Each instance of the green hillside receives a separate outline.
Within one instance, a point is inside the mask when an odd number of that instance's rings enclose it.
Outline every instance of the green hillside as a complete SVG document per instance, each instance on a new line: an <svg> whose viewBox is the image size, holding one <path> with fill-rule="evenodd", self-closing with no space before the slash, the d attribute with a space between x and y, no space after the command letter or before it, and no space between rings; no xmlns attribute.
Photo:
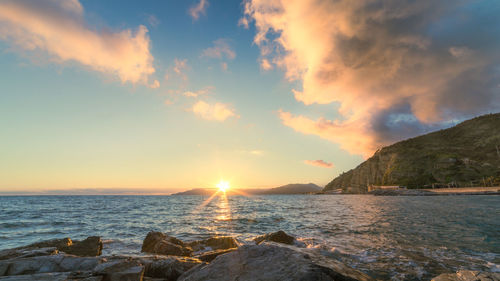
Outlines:
<svg viewBox="0 0 500 281"><path fill-rule="evenodd" d="M378 150L373 156L354 169L340 175L325 186L325 191L341 188L348 193L366 193L368 185L399 185L411 188L421 188L433 186L446 186L451 185L460 187L486 185L500 185L500 113L481 116L461 123L451 128L438 131L396 143Z"/></svg>

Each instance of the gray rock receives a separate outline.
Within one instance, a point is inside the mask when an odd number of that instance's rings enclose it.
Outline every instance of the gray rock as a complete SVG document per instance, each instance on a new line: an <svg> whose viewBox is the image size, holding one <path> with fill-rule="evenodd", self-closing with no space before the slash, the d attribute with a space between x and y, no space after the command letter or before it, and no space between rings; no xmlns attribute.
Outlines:
<svg viewBox="0 0 500 281"><path fill-rule="evenodd" d="M44 280L51 281L102 281L102 276L92 276L90 272L60 272L56 273L42 273L26 275L20 275L0 277L0 280L5 281L28 281L35 280L46 281Z"/></svg>
<svg viewBox="0 0 500 281"><path fill-rule="evenodd" d="M151 258L142 258L141 263L145 265L145 271L144 276L152 278L161 278L161 280L177 280L178 277L192 268L203 263L199 259L186 257L177 257L169 256L171 257Z"/></svg>
<svg viewBox="0 0 500 281"><path fill-rule="evenodd" d="M79 256L97 256L101 255L103 246L101 238L96 236L91 236L82 241L73 241L69 238L57 239L49 240L35 243L25 246L17 248L0 251L0 260L38 256L48 255L52 255L56 254L60 251L69 254Z"/></svg>
<svg viewBox="0 0 500 281"><path fill-rule="evenodd" d="M460 270L455 273L442 274L432 279L432 281L500 281L500 273L488 272L471 271L465 270Z"/></svg>
<svg viewBox="0 0 500 281"><path fill-rule="evenodd" d="M229 249L223 249L205 252L198 255L195 257L205 262L210 262L214 260L217 256L231 252L237 250L237 248L231 248Z"/></svg>
<svg viewBox="0 0 500 281"><path fill-rule="evenodd" d="M193 251L191 247L187 246L184 242L174 237L172 237L160 232L149 232L143 242L141 250L143 252L158 254L166 255L187 256L191 256Z"/></svg>
<svg viewBox="0 0 500 281"><path fill-rule="evenodd" d="M101 259L96 257L83 257L69 256L61 254L56 255L14 259L0 261L0 273L5 276L16 275L21 275L42 273L57 272L86 271L92 271L101 261Z"/></svg>
<svg viewBox="0 0 500 281"><path fill-rule="evenodd" d="M295 238L296 237L291 236L280 230L281 231L279 231L273 233L269 233L255 238L254 241L258 244L262 243L264 241L269 241L286 244L290 245L294 244Z"/></svg>
<svg viewBox="0 0 500 281"><path fill-rule="evenodd" d="M187 243L194 251L201 251L206 250L208 247L212 250L218 250L236 248L240 245L239 244L234 237L227 236L222 236L218 237L212 237L207 239L194 241Z"/></svg>
<svg viewBox="0 0 500 281"><path fill-rule="evenodd" d="M142 280L144 273L144 266L137 260L129 258L125 259L118 259L112 260L102 263L98 265L94 268L94 275L103 275L103 281L120 281L118 280L131 281Z"/></svg>
<svg viewBox="0 0 500 281"><path fill-rule="evenodd" d="M207 265L195 267L181 276L178 280L183 281L210 280L240 280L238 281L253 280L268 281L275 280L372 280L369 276L351 268L338 261L323 256L310 249L303 249L291 246L269 242L266 242L259 245L245 245L230 253L219 256L211 263Z"/></svg>

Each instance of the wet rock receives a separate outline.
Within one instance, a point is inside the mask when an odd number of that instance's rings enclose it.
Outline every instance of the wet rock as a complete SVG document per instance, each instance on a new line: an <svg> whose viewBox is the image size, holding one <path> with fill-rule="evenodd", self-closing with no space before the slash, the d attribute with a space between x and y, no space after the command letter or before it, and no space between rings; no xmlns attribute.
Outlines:
<svg viewBox="0 0 500 281"><path fill-rule="evenodd" d="M283 231L279 230L281 231L278 231L273 233L269 233L255 238L254 241L258 244L262 243L264 241L269 241L286 244L290 245L294 244L295 239L294 237L287 234Z"/></svg>
<svg viewBox="0 0 500 281"><path fill-rule="evenodd" d="M207 239L194 241L188 243L189 246L195 251L201 251L206 250L208 247L212 250L216 250L236 248L240 245L239 244L234 237L226 236L222 236L220 237L212 237Z"/></svg>
<svg viewBox="0 0 500 281"><path fill-rule="evenodd" d="M220 256L208 265L198 266L183 274L178 280L183 281L210 280L237 280L242 281L259 280L263 281L280 280L372 280L369 276L353 269L336 260L325 257L315 252L311 249L303 249L291 246L269 242L266 242L259 245L246 245L239 248L235 251Z"/></svg>
<svg viewBox="0 0 500 281"><path fill-rule="evenodd" d="M148 258L141 259L141 263L145 265L145 271L144 276L152 278L161 278L161 280L177 280L177 278L185 272L198 265L203 264L200 260L195 258L181 257L174 257L170 256L172 257L156 258L152 259Z"/></svg>
<svg viewBox="0 0 500 281"><path fill-rule="evenodd" d="M442 274L432 279L432 281L500 281L500 273L488 272L471 271L465 270L460 270L455 273L446 274Z"/></svg>
<svg viewBox="0 0 500 281"><path fill-rule="evenodd" d="M200 259L202 261L206 262L210 262L214 260L217 256L231 252L237 250L237 248L231 248L229 249L223 249L205 252L201 254L196 256L196 258Z"/></svg>
<svg viewBox="0 0 500 281"><path fill-rule="evenodd" d="M191 256L193 251L191 247L187 246L184 242L174 237L172 237L160 232L149 232L143 242L141 251L143 252L159 254L166 255L187 256Z"/></svg>

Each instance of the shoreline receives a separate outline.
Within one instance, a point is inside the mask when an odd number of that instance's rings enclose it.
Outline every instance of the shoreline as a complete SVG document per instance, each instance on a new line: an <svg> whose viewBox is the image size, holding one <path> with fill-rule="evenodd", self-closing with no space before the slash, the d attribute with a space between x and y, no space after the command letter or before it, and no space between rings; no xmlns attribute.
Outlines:
<svg viewBox="0 0 500 281"><path fill-rule="evenodd" d="M254 244L241 244L232 236L216 236L202 240L186 242L160 232L150 231L143 242L140 255L120 255L102 256L103 240L98 236L93 236L81 241L73 241L69 238L49 240L11 249L0 250L0 280L19 281L27 280L84 281L124 280L135 281L167 281L238 280L242 281L259 280L267 281L276 280L324 280L375 281L375 278L354 268L334 257L325 255L316 249L307 247L295 238L282 231L265 234L254 238ZM500 280L500 272L486 272L461 269L456 272L443 272L431 279L435 281L455 281Z"/></svg>

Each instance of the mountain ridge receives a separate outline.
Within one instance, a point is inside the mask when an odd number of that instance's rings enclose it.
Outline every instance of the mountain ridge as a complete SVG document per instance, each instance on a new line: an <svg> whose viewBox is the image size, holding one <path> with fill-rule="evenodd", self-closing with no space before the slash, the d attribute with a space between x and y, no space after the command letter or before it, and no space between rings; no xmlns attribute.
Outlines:
<svg viewBox="0 0 500 281"><path fill-rule="evenodd" d="M241 195L245 194L252 195L259 195L298 194L315 193L321 191L323 188L313 183L302 184L298 183L293 184L289 184L273 188L261 189L230 189L225 192L229 195ZM196 188L189 190L173 194L171 195L201 195L210 196L219 189L213 188Z"/></svg>

